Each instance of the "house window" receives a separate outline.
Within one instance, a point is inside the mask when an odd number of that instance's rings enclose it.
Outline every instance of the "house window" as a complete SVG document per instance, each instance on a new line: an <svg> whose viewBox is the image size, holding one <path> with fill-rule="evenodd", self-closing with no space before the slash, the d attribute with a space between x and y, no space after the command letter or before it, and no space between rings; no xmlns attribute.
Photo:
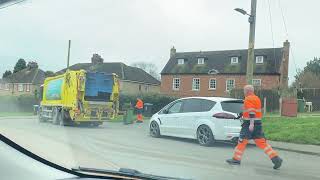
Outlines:
<svg viewBox="0 0 320 180"><path fill-rule="evenodd" d="M236 80L230 79L226 81L226 91L228 91L232 90L235 86L235 81Z"/></svg>
<svg viewBox="0 0 320 180"><path fill-rule="evenodd" d="M30 92L30 87L31 85L30 84L26 84L26 91L29 92Z"/></svg>
<svg viewBox="0 0 320 180"><path fill-rule="evenodd" d="M252 85L255 86L261 86L261 79L252 79Z"/></svg>
<svg viewBox="0 0 320 180"><path fill-rule="evenodd" d="M193 78L192 89L192 90L197 91L201 90L200 89L200 78Z"/></svg>
<svg viewBox="0 0 320 180"><path fill-rule="evenodd" d="M175 90L179 90L180 88L180 78L173 78L173 84L172 89Z"/></svg>
<svg viewBox="0 0 320 180"><path fill-rule="evenodd" d="M7 82L5 85L5 90L9 90L10 88L10 86Z"/></svg>
<svg viewBox="0 0 320 180"><path fill-rule="evenodd" d="M215 90L216 88L216 79L210 79L209 82L209 90Z"/></svg>
<svg viewBox="0 0 320 180"><path fill-rule="evenodd" d="M256 63L258 64L262 64L264 59L264 57L262 56L257 56L256 59Z"/></svg>
<svg viewBox="0 0 320 180"><path fill-rule="evenodd" d="M183 65L184 63L184 59L178 59L178 63L179 65Z"/></svg>
<svg viewBox="0 0 320 180"><path fill-rule="evenodd" d="M145 91L148 92L149 90L149 85L146 85L145 87Z"/></svg>
<svg viewBox="0 0 320 180"><path fill-rule="evenodd" d="M18 84L18 90L19 92L23 92L24 91L24 87L23 84Z"/></svg>
<svg viewBox="0 0 320 180"><path fill-rule="evenodd" d="M231 64L237 64L238 62L238 57L231 57Z"/></svg>
<svg viewBox="0 0 320 180"><path fill-rule="evenodd" d="M198 64L204 64L204 58L198 58Z"/></svg>

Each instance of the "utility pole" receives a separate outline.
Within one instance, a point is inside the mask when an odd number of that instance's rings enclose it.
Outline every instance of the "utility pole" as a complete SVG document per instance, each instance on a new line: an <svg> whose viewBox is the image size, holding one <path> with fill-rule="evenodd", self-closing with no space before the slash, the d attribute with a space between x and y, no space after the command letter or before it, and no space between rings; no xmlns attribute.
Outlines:
<svg viewBox="0 0 320 180"><path fill-rule="evenodd" d="M251 0L251 12L249 16L250 29L249 38L248 56L247 62L247 66L246 79L248 84L252 85L253 73L254 56L254 52L255 34L256 14L256 12L257 0Z"/></svg>
<svg viewBox="0 0 320 180"><path fill-rule="evenodd" d="M67 63L67 69L69 69L70 55L71 41L72 40L69 40L68 45L68 50Z"/></svg>

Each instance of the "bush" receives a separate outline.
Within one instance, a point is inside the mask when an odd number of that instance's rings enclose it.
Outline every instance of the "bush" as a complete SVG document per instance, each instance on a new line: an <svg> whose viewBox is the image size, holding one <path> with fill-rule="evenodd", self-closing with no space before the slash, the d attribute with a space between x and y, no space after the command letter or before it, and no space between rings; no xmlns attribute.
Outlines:
<svg viewBox="0 0 320 180"><path fill-rule="evenodd" d="M139 96L143 101L145 103L149 103L153 104L152 109L152 113L156 113L157 112L165 106L171 102L177 99L176 97L167 96L158 94L146 94ZM137 95L129 95L121 94L120 97L120 110L125 110L126 103L130 103L130 101L133 105L134 106L136 102Z"/></svg>
<svg viewBox="0 0 320 180"><path fill-rule="evenodd" d="M22 95L18 96L1 96L0 99L0 111L3 112L32 112L33 110L33 105L38 104L37 100L36 99L33 95Z"/></svg>

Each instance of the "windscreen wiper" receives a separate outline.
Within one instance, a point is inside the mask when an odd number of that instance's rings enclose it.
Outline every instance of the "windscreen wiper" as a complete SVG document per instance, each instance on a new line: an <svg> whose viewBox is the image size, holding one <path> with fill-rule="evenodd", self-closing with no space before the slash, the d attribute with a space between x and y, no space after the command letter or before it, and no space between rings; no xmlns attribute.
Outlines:
<svg viewBox="0 0 320 180"><path fill-rule="evenodd" d="M189 179L180 178L161 176L149 174L146 174L141 172L134 169L122 168L119 169L119 171L110 170L100 169L91 168L81 167L80 166L76 168L72 168L72 170L77 172L84 173L102 174L108 175L123 176L127 176L135 178L149 179L152 180L191 180Z"/></svg>

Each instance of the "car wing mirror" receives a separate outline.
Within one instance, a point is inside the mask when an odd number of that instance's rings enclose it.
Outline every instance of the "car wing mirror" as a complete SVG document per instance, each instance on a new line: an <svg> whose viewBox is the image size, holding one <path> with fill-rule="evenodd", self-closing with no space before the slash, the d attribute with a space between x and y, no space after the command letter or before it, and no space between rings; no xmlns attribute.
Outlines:
<svg viewBox="0 0 320 180"><path fill-rule="evenodd" d="M168 114L170 112L166 109L165 108L162 112L164 113L162 114Z"/></svg>

